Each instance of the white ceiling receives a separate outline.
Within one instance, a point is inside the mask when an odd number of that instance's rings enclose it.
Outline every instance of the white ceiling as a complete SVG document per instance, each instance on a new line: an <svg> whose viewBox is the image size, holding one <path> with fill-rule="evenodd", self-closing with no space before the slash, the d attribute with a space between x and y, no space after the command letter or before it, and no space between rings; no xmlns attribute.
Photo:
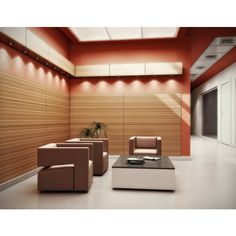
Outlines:
<svg viewBox="0 0 236 236"><path fill-rule="evenodd" d="M177 27L70 27L71 31L75 34L79 41L101 41L118 40L141 39L164 38L172 38L177 37L178 32L179 28Z"/></svg>
<svg viewBox="0 0 236 236"><path fill-rule="evenodd" d="M190 78L192 82L195 80L207 70L234 47L236 46L236 37L216 37L206 49L200 56L197 61L193 64L190 70L190 74L191 74Z"/></svg>

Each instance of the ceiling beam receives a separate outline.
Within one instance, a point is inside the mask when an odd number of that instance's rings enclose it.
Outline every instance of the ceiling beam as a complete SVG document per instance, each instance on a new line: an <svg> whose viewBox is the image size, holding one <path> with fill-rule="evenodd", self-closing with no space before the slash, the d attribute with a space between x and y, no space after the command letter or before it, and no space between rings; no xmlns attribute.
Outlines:
<svg viewBox="0 0 236 236"><path fill-rule="evenodd" d="M235 62L236 62L236 47L235 47L232 49L225 55L220 59L212 66L200 76L194 81L191 84L191 88L192 90L204 83L208 80L210 79L217 74L222 71L229 66Z"/></svg>
<svg viewBox="0 0 236 236"><path fill-rule="evenodd" d="M68 38L74 43L78 43L79 41L75 35L70 29L69 27L59 27L60 31L62 31L67 37Z"/></svg>
<svg viewBox="0 0 236 236"><path fill-rule="evenodd" d="M188 27L180 27L178 31L177 38L181 38L185 37L187 33Z"/></svg>

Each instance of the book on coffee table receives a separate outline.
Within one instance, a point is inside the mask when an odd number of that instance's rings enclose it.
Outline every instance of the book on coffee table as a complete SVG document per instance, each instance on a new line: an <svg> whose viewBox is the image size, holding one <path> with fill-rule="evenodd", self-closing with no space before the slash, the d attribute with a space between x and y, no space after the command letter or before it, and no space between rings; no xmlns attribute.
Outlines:
<svg viewBox="0 0 236 236"><path fill-rule="evenodd" d="M143 159L146 160L160 160L161 158L160 157L156 157L144 156Z"/></svg>

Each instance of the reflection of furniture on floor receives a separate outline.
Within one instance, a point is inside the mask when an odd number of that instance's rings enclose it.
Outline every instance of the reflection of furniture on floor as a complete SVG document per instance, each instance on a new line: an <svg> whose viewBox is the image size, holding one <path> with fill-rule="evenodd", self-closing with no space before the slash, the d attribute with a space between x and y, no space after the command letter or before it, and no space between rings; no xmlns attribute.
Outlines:
<svg viewBox="0 0 236 236"><path fill-rule="evenodd" d="M129 139L129 155L161 155L161 137L143 136L134 136Z"/></svg>
<svg viewBox="0 0 236 236"><path fill-rule="evenodd" d="M161 159L156 161L146 160L144 164L127 164L127 158L135 156L120 156L117 160L112 167L112 187L116 189L140 189L163 190L175 190L175 168L172 163L168 157L161 157Z"/></svg>
<svg viewBox="0 0 236 236"><path fill-rule="evenodd" d="M90 148L92 148L92 144L90 144L86 147L61 147L54 143L52 143L38 148L38 167L44 167L38 174L38 190L41 191L88 191L92 183L93 175L93 162L90 158Z"/></svg>
<svg viewBox="0 0 236 236"><path fill-rule="evenodd" d="M93 159L94 169L94 175L102 175L105 173L108 168L108 138L73 138L75 139L66 140L66 143L92 143L94 147L94 155Z"/></svg>

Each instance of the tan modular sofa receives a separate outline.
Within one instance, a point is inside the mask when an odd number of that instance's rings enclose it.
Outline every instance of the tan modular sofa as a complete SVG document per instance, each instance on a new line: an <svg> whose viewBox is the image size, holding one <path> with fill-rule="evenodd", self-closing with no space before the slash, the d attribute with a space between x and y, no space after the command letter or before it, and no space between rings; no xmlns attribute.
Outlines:
<svg viewBox="0 0 236 236"><path fill-rule="evenodd" d="M161 155L161 137L149 136L134 136L129 139L129 155Z"/></svg>
<svg viewBox="0 0 236 236"><path fill-rule="evenodd" d="M93 156L94 164L94 175L100 175L100 176L104 174L108 168L109 161L108 158L109 153L108 146L108 138L73 138L75 139L66 140L66 143L92 143L94 146L94 158Z"/></svg>
<svg viewBox="0 0 236 236"><path fill-rule="evenodd" d="M88 192L93 180L93 162L92 158L93 146L92 144L87 144L87 147L81 147L75 146L65 147L61 144L52 143L38 148L38 166L43 168L38 174L38 191L83 191Z"/></svg>

